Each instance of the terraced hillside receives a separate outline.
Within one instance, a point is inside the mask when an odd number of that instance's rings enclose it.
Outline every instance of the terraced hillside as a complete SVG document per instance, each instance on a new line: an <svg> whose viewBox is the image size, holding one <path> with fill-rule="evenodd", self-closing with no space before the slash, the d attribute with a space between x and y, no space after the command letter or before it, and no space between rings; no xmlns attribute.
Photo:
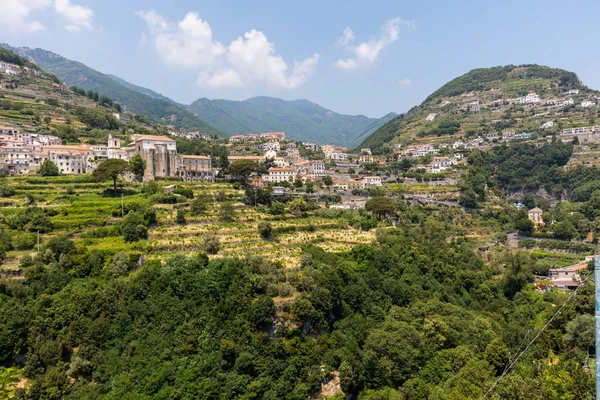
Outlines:
<svg viewBox="0 0 600 400"><path fill-rule="evenodd" d="M152 96L150 92L141 93L130 84L126 86L119 80L95 70L81 63L67 59L57 54L41 49L32 49L25 47L15 48L5 44L0 44L0 47L4 47L18 54L47 71L55 74L69 86L74 85L97 92L125 105L129 111L144 116L154 123L160 123L164 125L173 125L178 129L185 131L194 131L198 130L208 134L221 134L217 129L181 107L172 101L168 101L158 95Z"/></svg>
<svg viewBox="0 0 600 400"><path fill-rule="evenodd" d="M499 135L506 131L525 132L539 136L553 135L565 128L595 125L598 114L597 102L598 92L587 88L573 72L535 65L510 66L476 69L451 81L433 93L420 105L413 108L409 112L390 121L365 140L360 147L368 147L383 152L398 144L436 142ZM536 94L538 98L520 99L528 94Z"/></svg>
<svg viewBox="0 0 600 400"><path fill-rule="evenodd" d="M24 132L56 135L64 141L72 143L94 139L105 140L110 132L116 136L123 136L120 128L126 125L115 116L120 106L107 97L101 97L96 93L96 99L82 91L74 91L59 83L58 79L11 52L2 49L0 60L10 66L11 73L0 74L0 125L10 127L17 126ZM131 128L148 126L133 120L128 126Z"/></svg>

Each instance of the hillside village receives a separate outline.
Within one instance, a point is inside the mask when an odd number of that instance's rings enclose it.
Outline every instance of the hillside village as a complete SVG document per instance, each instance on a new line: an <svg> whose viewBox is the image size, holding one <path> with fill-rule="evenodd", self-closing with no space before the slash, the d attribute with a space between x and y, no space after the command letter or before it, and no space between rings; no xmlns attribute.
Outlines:
<svg viewBox="0 0 600 400"><path fill-rule="evenodd" d="M198 398L210 389L212 397L235 398L258 375L281 383L269 398L284 398L290 382L306 380L295 399L343 398L354 390L352 381L385 381L396 392L414 393L410 382L427 381L431 392L445 393L454 376L482 376L479 381L492 383L543 316L547 321L560 303L579 290L585 298L561 315L583 315L592 303L586 283L600 238L600 125L596 123L598 95L561 71L543 79L509 67L505 72L522 78L465 81L445 87L419 107L385 125L357 148L292 140L286 131L260 131L223 137L210 132L180 129L164 114L159 124L98 92L65 85L35 67L3 62L0 66L0 313L9 316L0 326L0 359L19 377L19 393L57 393L47 371L60 378L61 393L97 399L117 386L138 387L134 380L151 378L143 397L153 398L159 381L165 398L181 397ZM552 332L537 342L530 374L559 370L563 375L577 368L578 384L590 390L594 378L585 367L590 351L564 334L591 325L587 319L574 327L562 319ZM123 168L109 175L95 175L113 161ZM446 379L417 375L422 371L445 371ZM215 378L207 387L197 385L199 375ZM261 398L269 389L265 385L247 398ZM464 398L462 381L454 389L455 398ZM143 171L134 173L131 163L143 160ZM414 371L399 372L409 358ZM57 170L46 175L43 166L51 163ZM296 360L281 368L284 358Z"/></svg>

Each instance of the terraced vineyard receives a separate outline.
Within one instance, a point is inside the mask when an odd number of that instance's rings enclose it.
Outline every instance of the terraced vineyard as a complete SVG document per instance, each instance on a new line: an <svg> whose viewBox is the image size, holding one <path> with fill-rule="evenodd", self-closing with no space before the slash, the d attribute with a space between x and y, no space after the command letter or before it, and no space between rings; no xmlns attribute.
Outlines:
<svg viewBox="0 0 600 400"><path fill-rule="evenodd" d="M110 182L102 183L93 181L89 176L63 176L50 178L26 177L5 178L0 186L14 190L14 194L1 200L3 221L15 218L23 209L36 207L46 210L52 227L51 231L40 235L42 243L55 236L65 236L74 240L76 245L107 252L141 250L148 251L148 258L163 258L174 252L189 255L202 250L204 237L209 234L217 235L221 243L221 250L211 258L235 256L240 257L258 255L279 260L287 267L297 267L300 263L301 245L313 243L331 252L344 252L361 243L371 243L374 239L374 230L366 232L349 227L344 220L334 220L309 213L306 217L296 217L289 213L282 215L271 215L265 207L251 208L239 201L243 193L228 184L177 183L183 188L191 189L195 195L224 196L231 200L235 211L234 222L223 222L219 220L219 203L211 204L203 215L187 215L185 224L177 224L176 219L177 209L188 209L192 200L177 196L177 204L155 204L158 222L150 227L148 241L126 243L121 235L100 233L117 226L121 219L121 204L126 211L136 204L149 204L148 196L141 192L141 184L129 182L122 188L125 193L124 197L111 197ZM20 258L36 249L10 250L4 268L17 268ZM274 239L264 240L259 233L257 227L261 221L271 222ZM173 182L160 182L161 188ZM33 230L30 235L38 235Z"/></svg>

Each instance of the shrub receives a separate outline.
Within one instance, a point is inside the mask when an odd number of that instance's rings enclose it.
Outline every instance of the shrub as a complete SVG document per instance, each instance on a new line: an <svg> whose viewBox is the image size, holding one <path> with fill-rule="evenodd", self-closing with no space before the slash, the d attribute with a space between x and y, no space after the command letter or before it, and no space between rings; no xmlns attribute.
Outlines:
<svg viewBox="0 0 600 400"><path fill-rule="evenodd" d="M215 235L205 235L204 240L203 247L205 252L212 255L217 254L220 250L221 244L219 238Z"/></svg>
<svg viewBox="0 0 600 400"><path fill-rule="evenodd" d="M33 259L30 254L26 254L22 256L19 263L19 267L21 268L25 268L33 265L34 263Z"/></svg>
<svg viewBox="0 0 600 400"><path fill-rule="evenodd" d="M273 202L271 205L269 210L270 214L275 215L280 215L285 213L285 207L283 203L277 202Z"/></svg>
<svg viewBox="0 0 600 400"><path fill-rule="evenodd" d="M12 243L13 247L17 250L28 250L34 248L36 242L37 236L35 233L21 233L15 235L12 239Z"/></svg>
<svg viewBox="0 0 600 400"><path fill-rule="evenodd" d="M258 223L258 231L262 238L266 240L270 239L272 235L272 227L270 223L265 221Z"/></svg>
<svg viewBox="0 0 600 400"><path fill-rule="evenodd" d="M121 223L121 226L125 242L135 242L144 239L148 239L148 230L141 216L134 211L128 213Z"/></svg>
<svg viewBox="0 0 600 400"><path fill-rule="evenodd" d="M230 202L224 202L226 203L222 203L219 212L219 217L220 221L225 222L232 222L234 218L235 214L234 208Z"/></svg>
<svg viewBox="0 0 600 400"><path fill-rule="evenodd" d="M1 187L0 185L0 197L11 197L15 195L15 191L13 188L6 185L2 185Z"/></svg>
<svg viewBox="0 0 600 400"><path fill-rule="evenodd" d="M190 199L194 198L194 195L192 189L188 188L178 188L173 191L173 193L178 194L186 198Z"/></svg>
<svg viewBox="0 0 600 400"><path fill-rule="evenodd" d="M143 193L149 196L163 191L159 184L155 181L148 181L143 184L141 189L142 193Z"/></svg>
<svg viewBox="0 0 600 400"><path fill-rule="evenodd" d="M185 212L181 209L177 210L176 218L176 222L179 224L186 224Z"/></svg>
<svg viewBox="0 0 600 400"><path fill-rule="evenodd" d="M39 172L41 176L58 176L60 173L57 165L50 160L47 159L41 164Z"/></svg>

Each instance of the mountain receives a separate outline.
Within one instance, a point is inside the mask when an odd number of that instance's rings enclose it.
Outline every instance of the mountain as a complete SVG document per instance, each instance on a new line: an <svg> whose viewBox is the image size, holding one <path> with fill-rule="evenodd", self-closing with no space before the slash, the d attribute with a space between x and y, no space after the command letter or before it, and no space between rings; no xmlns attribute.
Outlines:
<svg viewBox="0 0 600 400"><path fill-rule="evenodd" d="M391 145L418 142L435 142L452 140L458 138L468 139L495 133L500 134L505 131L526 132L536 135L549 135L572 126L594 125L598 110L595 105L582 107L580 103L587 101L595 103L599 93L584 86L575 73L560 69L532 64L475 69L449 82L434 92L420 105L413 108L405 114L392 119L363 141L360 147L369 147L380 152L388 151ZM521 104L519 98L533 92L539 96L540 100L529 104ZM566 100L573 99L572 104L555 102L562 99ZM577 90L578 94L566 93L571 90Z"/></svg>
<svg viewBox="0 0 600 400"><path fill-rule="evenodd" d="M306 100L285 101L281 99L269 97L255 97L243 101L213 100L202 98L192 103L187 109L227 134L238 134L265 131L284 131L294 140L310 141L322 144L330 142L350 147L355 147L367 136L397 114L391 113L381 118L371 118L361 115L353 116L339 114Z"/></svg>
<svg viewBox="0 0 600 400"><path fill-rule="evenodd" d="M67 59L52 52L41 49L32 49L25 47L15 48L5 44L0 44L3 47L34 63L47 71L56 75L69 86L74 85L89 90L96 91L126 106L127 110L144 116L153 122L173 125L178 129L189 131L199 130L205 133L214 134L220 133L217 129L186 110L171 100L157 93L129 84L123 84L123 80L101 73L81 63Z"/></svg>
<svg viewBox="0 0 600 400"><path fill-rule="evenodd" d="M118 83L132 90L146 95L152 98L166 101L172 104L183 108L187 106L182 105L167 97L150 89L138 86L112 74L105 74L109 77Z"/></svg>
<svg viewBox="0 0 600 400"><path fill-rule="evenodd" d="M123 122L114 116L119 111L113 102L105 97L94 100L87 97L84 90L77 91L66 88L56 76L45 71L38 66L6 49L0 47L0 61L15 65L2 70L0 74L0 126L19 127L23 132L55 135L67 143L86 143L106 142L109 134L124 139L128 138L122 132ZM139 121L130 121L131 126L145 131L151 127Z"/></svg>
<svg viewBox="0 0 600 400"><path fill-rule="evenodd" d="M165 96L150 89L138 86L116 76L99 72L81 63L67 59L49 51L24 47L15 48L5 44L0 44L58 77L69 86L73 85L89 90L96 91L126 106L127 110L145 116L153 122L173 125L178 129L189 131L199 130L206 133L217 134L221 132L231 135L236 134L266 131L285 131L291 139L320 143L332 143L349 147L355 147L377 129L397 115L392 112L380 118L370 118L363 115L352 116L339 114L306 100L285 101L281 99L268 97L257 97L242 101L212 100L201 98L188 106L182 105Z"/></svg>

